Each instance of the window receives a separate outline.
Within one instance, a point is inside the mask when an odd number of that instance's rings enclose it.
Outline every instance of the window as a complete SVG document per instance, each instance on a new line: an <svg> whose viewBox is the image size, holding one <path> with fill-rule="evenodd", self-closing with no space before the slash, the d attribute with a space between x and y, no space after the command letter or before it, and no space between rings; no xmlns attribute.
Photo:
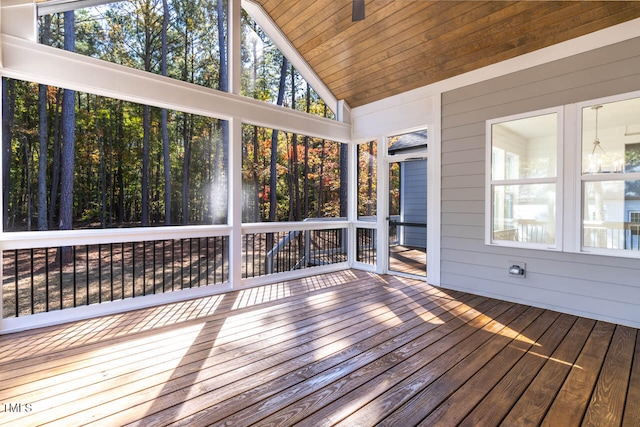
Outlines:
<svg viewBox="0 0 640 427"><path fill-rule="evenodd" d="M637 93L616 98L590 102L580 105L581 137L580 149L581 159L581 247L583 251L599 253L622 254L634 256L640 251L640 165L640 98Z"/></svg>
<svg viewBox="0 0 640 427"><path fill-rule="evenodd" d="M251 16L243 9L241 18L242 38L241 56L242 68L241 91L242 95L305 112L310 114L335 120L334 113L310 85L294 67Z"/></svg>
<svg viewBox="0 0 640 427"><path fill-rule="evenodd" d="M327 218L346 217L347 177L347 145L332 141L246 124L243 127L243 222L300 221L311 218Z"/></svg>
<svg viewBox="0 0 640 427"><path fill-rule="evenodd" d="M550 249L556 249L560 247L558 240L560 224L557 211L560 204L559 173L562 127L562 109L551 109L521 115L497 119L487 122L487 213L488 211L486 243Z"/></svg>
<svg viewBox="0 0 640 427"><path fill-rule="evenodd" d="M110 62L219 90L227 91L227 30L226 7L221 0L205 0L201 3L186 2L175 0L164 2L157 0L137 1L120 1L92 6L90 2L79 2L81 8L65 12L49 13L46 3L40 3L39 36L41 43L68 50ZM66 28L73 28L73 38L65 33Z"/></svg>
<svg viewBox="0 0 640 427"><path fill-rule="evenodd" d="M359 220L365 220L374 221L377 214L377 141L371 141L357 145L358 165L357 171L358 199L357 215Z"/></svg>
<svg viewBox="0 0 640 427"><path fill-rule="evenodd" d="M4 231L138 227L164 225L200 225L223 224L227 223L227 174L228 142L227 123L222 120L113 99L97 95L18 80L4 79L7 108L3 110L3 122L8 124L4 136L11 141L11 152L3 178L6 194L3 210ZM71 206L68 211L63 209L63 205Z"/></svg>

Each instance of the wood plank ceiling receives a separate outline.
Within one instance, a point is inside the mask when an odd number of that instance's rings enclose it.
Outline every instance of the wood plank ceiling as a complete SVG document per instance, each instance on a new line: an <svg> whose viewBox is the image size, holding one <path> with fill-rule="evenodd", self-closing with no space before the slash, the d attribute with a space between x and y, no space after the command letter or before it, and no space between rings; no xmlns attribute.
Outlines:
<svg viewBox="0 0 640 427"><path fill-rule="evenodd" d="M486 66L636 18L640 17L640 2L633 1L447 1L407 0L365 0L366 19L358 22L351 22L352 0L257 0L337 98L345 100L352 107L356 107Z"/></svg>

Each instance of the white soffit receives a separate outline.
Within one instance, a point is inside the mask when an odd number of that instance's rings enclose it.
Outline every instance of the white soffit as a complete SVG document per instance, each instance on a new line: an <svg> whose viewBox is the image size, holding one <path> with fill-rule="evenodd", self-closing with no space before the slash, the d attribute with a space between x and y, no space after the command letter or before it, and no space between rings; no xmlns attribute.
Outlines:
<svg viewBox="0 0 640 427"><path fill-rule="evenodd" d="M334 95L326 86L287 38L264 10L261 5L251 0L242 0L242 6L260 26L270 39L280 50L284 55L331 109L337 117L341 116L339 110L338 101Z"/></svg>

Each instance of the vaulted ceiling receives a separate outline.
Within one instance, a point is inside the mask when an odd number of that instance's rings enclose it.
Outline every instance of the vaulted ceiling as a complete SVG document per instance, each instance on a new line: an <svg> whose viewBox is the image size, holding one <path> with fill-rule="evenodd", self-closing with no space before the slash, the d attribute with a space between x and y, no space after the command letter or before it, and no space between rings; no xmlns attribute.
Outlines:
<svg viewBox="0 0 640 427"><path fill-rule="evenodd" d="M352 0L257 0L337 99L343 99L353 108L574 38L617 24L640 17L640 1L479 1L365 0L366 19L355 23L351 21Z"/></svg>

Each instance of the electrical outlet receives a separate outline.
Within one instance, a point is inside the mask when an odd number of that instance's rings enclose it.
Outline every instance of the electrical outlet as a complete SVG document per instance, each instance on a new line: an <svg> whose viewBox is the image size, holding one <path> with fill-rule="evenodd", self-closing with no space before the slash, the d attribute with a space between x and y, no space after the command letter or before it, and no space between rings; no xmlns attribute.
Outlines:
<svg viewBox="0 0 640 427"><path fill-rule="evenodd" d="M526 263L522 262L523 261L508 260L508 273L510 277L525 278L526 274Z"/></svg>

